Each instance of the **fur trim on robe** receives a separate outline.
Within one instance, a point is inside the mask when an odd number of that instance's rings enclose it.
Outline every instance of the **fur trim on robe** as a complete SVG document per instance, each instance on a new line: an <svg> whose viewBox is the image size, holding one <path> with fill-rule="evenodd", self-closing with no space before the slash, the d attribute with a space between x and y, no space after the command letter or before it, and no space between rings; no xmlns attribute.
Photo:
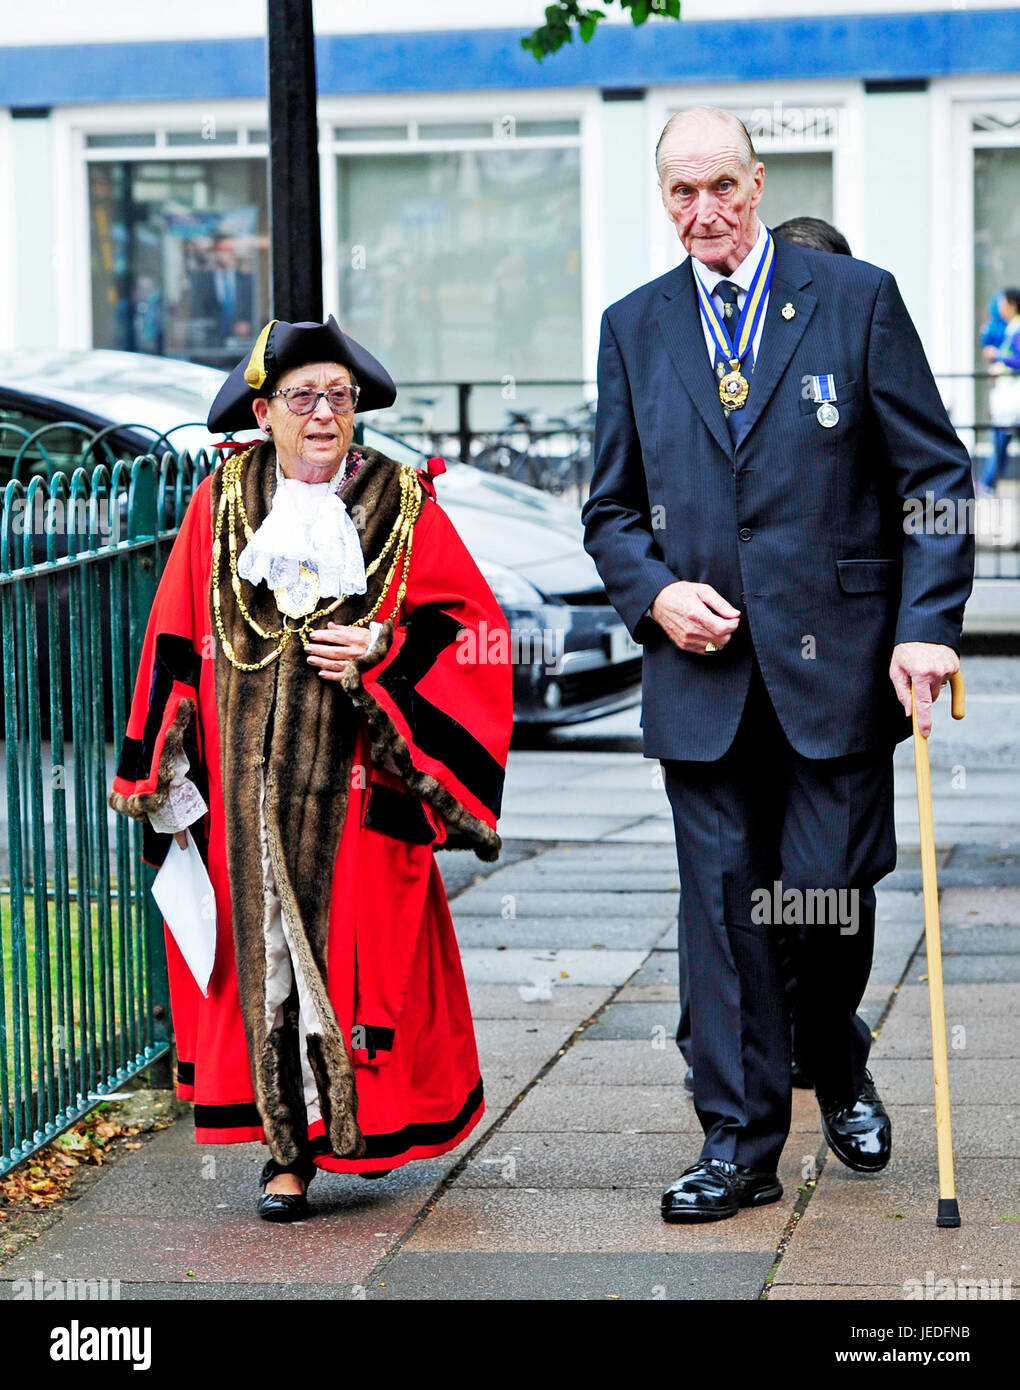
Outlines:
<svg viewBox="0 0 1020 1390"><path fill-rule="evenodd" d="M324 1031L307 1039L307 1053L318 1088L327 1137L336 1156L358 1158L364 1147L357 1121L354 1069L326 987L326 949L333 870L346 809L358 713L337 682L324 681L306 659L300 640L291 640L281 657L259 672L237 671L216 643L216 686L226 818L226 837L238 982L257 1103L271 1153L281 1164L295 1161L306 1140L296 1019L287 1009L282 1027L267 1031L265 1016L264 890L255 849L260 843L260 773L264 773L266 830L277 890L290 927L295 951ZM363 466L343 491L351 514L366 518L362 545L371 560L387 537L399 511L398 465L376 455L373 468ZM275 480L275 451L261 444L243 468L243 495L249 522L255 530L268 512ZM248 663L264 656L268 645L253 634L238 610L226 562L221 575L221 609L225 630L239 660ZM239 581L250 615L267 631L278 630L282 621L270 590ZM385 560L358 601L359 612L367 611L378 596L389 563ZM218 471L209 492L214 526L223 479Z"/></svg>

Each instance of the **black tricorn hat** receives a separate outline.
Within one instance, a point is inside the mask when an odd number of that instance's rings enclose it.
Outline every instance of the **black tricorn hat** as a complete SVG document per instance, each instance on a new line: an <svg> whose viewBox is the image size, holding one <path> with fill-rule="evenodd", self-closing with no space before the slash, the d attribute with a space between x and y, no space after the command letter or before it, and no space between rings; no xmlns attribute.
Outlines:
<svg viewBox="0 0 1020 1390"><path fill-rule="evenodd" d="M233 369L219 391L210 409L207 423L210 432L227 433L257 429L252 407L255 399L268 393L281 373L311 362L336 362L350 368L360 388L357 411L368 411L391 406L396 398L396 387L390 375L375 358L342 330L331 314L326 323L271 321L261 331L250 354Z"/></svg>

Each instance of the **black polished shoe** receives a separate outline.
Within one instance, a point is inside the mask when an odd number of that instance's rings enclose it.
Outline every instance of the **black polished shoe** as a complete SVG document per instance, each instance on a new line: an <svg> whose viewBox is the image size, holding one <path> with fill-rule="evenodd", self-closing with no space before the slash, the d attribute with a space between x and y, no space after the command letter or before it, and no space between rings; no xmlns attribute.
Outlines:
<svg viewBox="0 0 1020 1390"><path fill-rule="evenodd" d="M260 1186L262 1193L257 1202L257 1212L262 1219L274 1222L291 1222L305 1219L311 1214L305 1192L299 1194L285 1193L266 1193L265 1186L276 1177L284 1173L292 1173L304 1180L306 1189L316 1170L314 1164L309 1161L300 1161L294 1165L283 1166L270 1159L265 1165L260 1176Z"/></svg>
<svg viewBox="0 0 1020 1390"><path fill-rule="evenodd" d="M779 1200L783 1194L783 1189L775 1173L761 1173L724 1160L711 1158L697 1163L685 1171L681 1177L667 1189L662 1198L662 1218L669 1223L694 1223L714 1221L733 1217L742 1207L761 1206Z"/></svg>
<svg viewBox="0 0 1020 1390"><path fill-rule="evenodd" d="M683 1084L688 1093L693 1095L694 1089L694 1076L693 1067L688 1066L683 1080Z"/></svg>
<svg viewBox="0 0 1020 1390"><path fill-rule="evenodd" d="M859 1172L876 1172L886 1167L891 1155L892 1126L870 1073L865 1071L865 1081L855 1101L848 1104L843 1100L818 1095L824 1137L829 1147L846 1166Z"/></svg>

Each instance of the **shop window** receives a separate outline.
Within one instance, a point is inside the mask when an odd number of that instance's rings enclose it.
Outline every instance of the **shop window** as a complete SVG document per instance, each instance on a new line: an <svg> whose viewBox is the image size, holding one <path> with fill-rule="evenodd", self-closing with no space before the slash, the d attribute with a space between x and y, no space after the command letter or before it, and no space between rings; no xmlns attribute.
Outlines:
<svg viewBox="0 0 1020 1390"><path fill-rule="evenodd" d="M493 149L338 156L338 221L340 240L340 303L345 327L378 354L399 382L570 378L582 375L580 164L578 147L501 147Z"/></svg>
<svg viewBox="0 0 1020 1390"><path fill-rule="evenodd" d="M267 191L264 159L90 161L89 180L93 338L94 346L180 357L224 368L232 367L268 315L269 285Z"/></svg>

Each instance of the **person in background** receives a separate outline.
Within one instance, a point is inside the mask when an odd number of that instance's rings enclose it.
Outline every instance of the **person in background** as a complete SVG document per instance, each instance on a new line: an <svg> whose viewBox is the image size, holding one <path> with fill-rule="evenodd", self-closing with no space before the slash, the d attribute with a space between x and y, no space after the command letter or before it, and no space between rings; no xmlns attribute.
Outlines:
<svg viewBox="0 0 1020 1390"><path fill-rule="evenodd" d="M773 228L773 234L788 242L814 250L848 256L852 254L848 241L840 231L827 221L815 217L803 216L789 219Z"/></svg>
<svg viewBox="0 0 1020 1390"><path fill-rule="evenodd" d="M996 377L1020 372L1020 288L1010 287L1002 291L992 302L990 317L982 332L983 355L989 364L989 372ZM994 429L992 452L978 483L979 494L987 495L993 494L997 480L1005 473L1011 436L1017 433L1017 429L1000 425Z"/></svg>

